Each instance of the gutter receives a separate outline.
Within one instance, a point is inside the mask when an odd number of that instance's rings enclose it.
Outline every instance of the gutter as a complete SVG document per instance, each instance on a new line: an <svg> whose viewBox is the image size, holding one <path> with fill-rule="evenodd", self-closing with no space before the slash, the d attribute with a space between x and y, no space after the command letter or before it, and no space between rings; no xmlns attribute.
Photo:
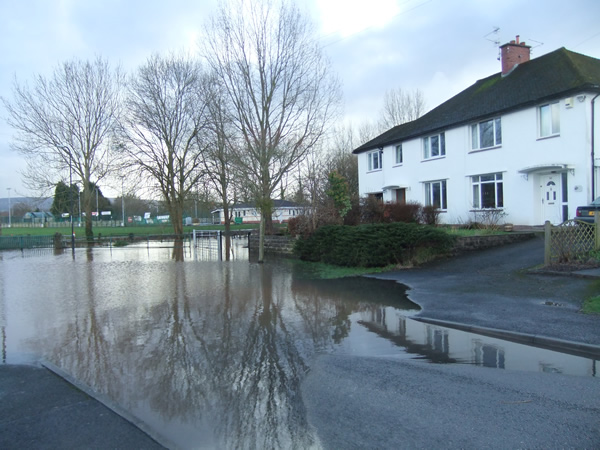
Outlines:
<svg viewBox="0 0 600 450"><path fill-rule="evenodd" d="M591 170L591 192L592 196L591 201L592 201L596 198L595 191L595 101L600 95L600 93L595 95L591 101L591 163L592 161Z"/></svg>

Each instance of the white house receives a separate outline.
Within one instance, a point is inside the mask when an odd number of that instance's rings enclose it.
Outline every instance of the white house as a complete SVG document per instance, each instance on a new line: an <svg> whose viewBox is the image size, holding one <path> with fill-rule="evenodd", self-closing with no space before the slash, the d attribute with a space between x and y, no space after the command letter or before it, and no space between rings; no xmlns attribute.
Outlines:
<svg viewBox="0 0 600 450"><path fill-rule="evenodd" d="M285 200L273 200L272 219L274 223L286 223L291 218L304 214L304 208L296 203ZM239 203L231 207L230 212L232 216L232 221L239 223L259 223L261 218L260 211L254 203ZM211 212L213 216L213 223L225 224L224 211L222 207Z"/></svg>
<svg viewBox="0 0 600 450"><path fill-rule="evenodd" d="M504 221L522 225L541 225L547 220L555 224L574 217L576 206L587 204L598 195L600 156L600 60L561 48L530 61L530 47L517 40L501 46L502 71L479 81L415 121L396 126L354 150L358 157L360 196L377 196L385 202L402 202L415 201L425 205L433 205L441 210L440 220L445 223L466 223L479 212L498 211L504 215Z"/></svg>

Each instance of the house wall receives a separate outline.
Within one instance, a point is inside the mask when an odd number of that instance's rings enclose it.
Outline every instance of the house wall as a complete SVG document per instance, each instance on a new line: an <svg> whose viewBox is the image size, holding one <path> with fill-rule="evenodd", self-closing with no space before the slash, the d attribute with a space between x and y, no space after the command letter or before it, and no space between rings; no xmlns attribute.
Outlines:
<svg viewBox="0 0 600 450"><path fill-rule="evenodd" d="M276 223L287 223L291 217L292 218L302 214L304 208L294 207L287 208L274 208L272 215L272 220ZM233 221L236 217L240 217L243 219L243 223L260 223L260 213L258 210L251 208L234 208L232 212ZM223 210L218 210L218 215L221 224L224 224Z"/></svg>
<svg viewBox="0 0 600 450"><path fill-rule="evenodd" d="M544 204L546 176L551 176L560 184L563 180L562 173L566 173L568 218L574 217L576 207L590 202L596 196L591 193L591 100L595 95L588 92L582 102L574 95L569 107L564 98L560 100L560 136L545 138L538 138L538 105L502 115L502 144L491 149L475 151L471 149L471 124L445 130L446 156L430 160L422 160L422 137L403 142L403 164L395 165L395 143L383 149L382 170L368 172L368 152L358 154L360 195L382 193L384 202L394 202L392 190L382 188L392 186L406 187L406 201L415 201L425 205L425 181L446 180L448 208L439 218L446 223L464 223L475 218L472 201L472 189L471 176L502 172L503 178L504 221L522 225L542 225L549 214L553 223L562 222L562 204L559 217ZM600 163L600 112L596 105L596 131L597 163ZM555 165L554 169L539 169L543 165ZM557 169L556 165L568 165L568 169ZM559 184L559 196L563 195ZM598 175L595 184L600 184Z"/></svg>

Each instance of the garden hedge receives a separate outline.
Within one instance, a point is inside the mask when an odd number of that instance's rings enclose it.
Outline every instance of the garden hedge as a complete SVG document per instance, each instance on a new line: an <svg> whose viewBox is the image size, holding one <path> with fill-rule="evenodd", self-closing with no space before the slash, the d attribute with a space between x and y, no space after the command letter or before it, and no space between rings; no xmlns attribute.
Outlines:
<svg viewBox="0 0 600 450"><path fill-rule="evenodd" d="M417 251L426 249L433 254L444 254L451 250L454 242L454 237L444 231L432 226L398 222L400 223L349 226L337 225L318 228L312 235L297 240L294 250L300 258L307 261L322 262L341 266L362 267L381 267L393 264L406 264L411 262Z"/></svg>

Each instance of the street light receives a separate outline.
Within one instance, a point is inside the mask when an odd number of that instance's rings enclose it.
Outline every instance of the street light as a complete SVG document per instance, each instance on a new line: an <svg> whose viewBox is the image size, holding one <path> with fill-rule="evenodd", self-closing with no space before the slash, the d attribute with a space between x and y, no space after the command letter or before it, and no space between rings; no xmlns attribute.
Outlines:
<svg viewBox="0 0 600 450"><path fill-rule="evenodd" d="M122 177L122 227L125 227L125 216L124 197L124 178L122 175L121 179Z"/></svg>
<svg viewBox="0 0 600 450"><path fill-rule="evenodd" d="M73 192L72 185L73 187L72 178L72 156L69 151L69 156L70 156L69 160L70 176L69 190L71 206L70 218L71 224L71 239L73 258L75 254L75 243L74 224L73 219L74 205Z"/></svg>
<svg viewBox="0 0 600 450"><path fill-rule="evenodd" d="M11 188L7 188L8 194L8 206L9 220L8 227L11 228L11 199L10 194Z"/></svg>

